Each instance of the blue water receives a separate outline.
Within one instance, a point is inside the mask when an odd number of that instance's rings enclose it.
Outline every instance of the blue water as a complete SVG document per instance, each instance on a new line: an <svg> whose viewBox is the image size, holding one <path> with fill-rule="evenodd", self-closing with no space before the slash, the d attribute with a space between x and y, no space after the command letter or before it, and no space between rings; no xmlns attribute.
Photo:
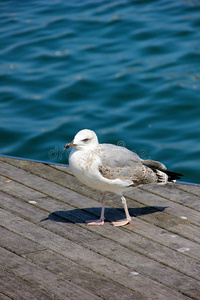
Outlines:
<svg viewBox="0 0 200 300"><path fill-rule="evenodd" d="M85 128L93 129L98 135L100 142L112 143L125 146L139 154L142 158L160 160L170 169L184 174L184 181L200 183L200 27L200 2L196 0L118 1L96 1L34 0L26 1L0 0L0 154L8 155L50 162L67 163L68 152L63 151L64 144L70 141L79 130Z"/></svg>

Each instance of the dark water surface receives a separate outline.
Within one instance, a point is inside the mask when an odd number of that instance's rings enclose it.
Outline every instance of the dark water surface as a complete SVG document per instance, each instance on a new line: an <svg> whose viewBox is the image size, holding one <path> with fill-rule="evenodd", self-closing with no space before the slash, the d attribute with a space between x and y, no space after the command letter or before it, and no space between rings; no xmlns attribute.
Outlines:
<svg viewBox="0 0 200 300"><path fill-rule="evenodd" d="M200 183L200 1L181 0L135 1L68 1L38 0L22 1L0 0L0 154L9 155L51 162L67 163L67 154L63 150L64 144L70 141L80 129L87 128L93 129L98 134L100 142L112 143L126 146L137 153L143 158L161 160L168 168L184 174L184 181Z"/></svg>

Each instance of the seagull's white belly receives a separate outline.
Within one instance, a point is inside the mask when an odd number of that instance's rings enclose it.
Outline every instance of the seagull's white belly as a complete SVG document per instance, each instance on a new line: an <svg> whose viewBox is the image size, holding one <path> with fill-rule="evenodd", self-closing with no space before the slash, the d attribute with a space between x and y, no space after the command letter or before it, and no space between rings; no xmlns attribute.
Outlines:
<svg viewBox="0 0 200 300"><path fill-rule="evenodd" d="M95 187L95 186L100 180L98 174L98 162L96 157L94 160L94 156L91 160L91 157L86 153L81 153L78 151L74 151L71 155L69 161L69 165L72 172L79 180L85 184L90 186L91 187Z"/></svg>
<svg viewBox="0 0 200 300"><path fill-rule="evenodd" d="M123 181L121 179L117 179L111 180L104 177L103 177L99 171L99 167L101 163L100 157L92 152L87 151L78 151L74 150L73 149L69 158L69 165L72 172L81 182L90 187L96 189L103 191L108 191L120 194L128 189L132 181L127 180Z"/></svg>

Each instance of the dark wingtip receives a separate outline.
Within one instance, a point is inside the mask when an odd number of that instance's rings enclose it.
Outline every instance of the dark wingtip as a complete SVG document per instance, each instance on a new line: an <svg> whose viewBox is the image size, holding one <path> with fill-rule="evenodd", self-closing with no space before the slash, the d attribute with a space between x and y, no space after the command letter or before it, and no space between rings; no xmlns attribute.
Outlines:
<svg viewBox="0 0 200 300"><path fill-rule="evenodd" d="M178 179L182 179L180 178L185 175L171 171L167 170L162 171L168 175L168 181L173 181Z"/></svg>

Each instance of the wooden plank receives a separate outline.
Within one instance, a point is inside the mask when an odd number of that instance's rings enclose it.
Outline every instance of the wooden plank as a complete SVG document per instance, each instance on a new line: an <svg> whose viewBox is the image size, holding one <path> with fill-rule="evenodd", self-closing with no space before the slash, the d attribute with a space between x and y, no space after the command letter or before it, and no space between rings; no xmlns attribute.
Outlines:
<svg viewBox="0 0 200 300"><path fill-rule="evenodd" d="M185 243L186 245L186 241L185 240L183 244L183 240L180 246L179 244L179 247L176 248L176 250L182 248ZM65 209L67 209L67 210L72 208L73 207L67 206L65 204ZM54 207L54 209L57 208L57 209L61 207L61 205L59 205L59 202L57 207ZM77 215L73 213L72 217L75 218L76 216ZM20 208L24 210L25 208L24 204L21 205L24 207ZM53 204L52 200L51 199L51 208ZM131 227L134 229L135 229L135 226ZM195 249L197 248L195 247L190 247ZM46 201L43 201L43 203L46 203ZM77 210L77 214L78 212L80 210ZM12 188L15 190L15 187ZM129 227L130 229L131 224ZM195 251L198 253L200 252ZM47 200L50 201L50 199ZM36 214L37 216L39 215L37 214ZM90 216L86 217L89 218L89 217ZM188 245L188 240L187 243ZM134 223L133 225L135 225ZM7 204L7 201L6 202ZM173 239L174 241L174 238Z"/></svg>
<svg viewBox="0 0 200 300"><path fill-rule="evenodd" d="M190 249L194 249L197 253L196 248L197 247L193 247L193 243L190 247ZM67 207L66 205L63 207L62 208L65 209L63 208L68 209L72 207ZM176 248L178 249L183 248L183 246L179 245L180 246ZM13 193L15 193L15 186L13 186ZM133 227L134 230L138 228ZM184 243L186 242L180 244L182 244L182 245L187 243ZM149 233L148 231L147 235L147 237ZM155 235L156 237L158 236L156 235ZM79 211L78 209L77 212ZM59 206L61 207L61 205Z"/></svg>
<svg viewBox="0 0 200 300"><path fill-rule="evenodd" d="M1 173L3 169L3 171L12 178L17 171L17 175L18 173L17 179L25 184L29 185L33 184L36 189L52 195L50 196L56 197L63 201L70 200L70 204L76 207L82 208L86 205L94 207L98 207L99 206L97 202L90 199L88 197L82 196L83 201L80 201L80 198L77 193L67 189L62 189L62 194L60 193L61 189L58 185L47 181L36 176L28 173L25 171L16 169L15 167L8 168L8 166L4 163L3 168L1 165ZM146 215L142 218L150 221L159 226L163 226L163 228L170 228L174 233L178 233L184 236L193 241L199 242L200 231L194 226L186 223L187 227L187 230L181 230L183 229L177 226L175 231L173 226L186 222L179 218L172 217L167 214L162 213L161 217L156 216L161 213L154 213L154 217ZM116 203L114 202L111 204L116 207ZM13 182L10 182L10 187ZM3 188L5 189L5 184ZM114 214L116 215L116 211Z"/></svg>
<svg viewBox="0 0 200 300"><path fill-rule="evenodd" d="M93 271L74 262L61 255L50 250L27 254L26 256L34 262L61 276L74 283L81 286L87 290L89 290L95 294L100 296L106 299L120 300L139 299L147 299L143 296L141 294L137 293L126 287Z"/></svg>
<svg viewBox="0 0 200 300"><path fill-rule="evenodd" d="M21 255L27 253L31 253L40 251L45 249L47 248L43 246L24 237L19 235L17 235L13 232L2 227L0 227L0 244L4 247L11 250L12 252L17 253Z"/></svg>
<svg viewBox="0 0 200 300"><path fill-rule="evenodd" d="M200 211L200 199L199 197L188 192L184 191L180 189L174 188L172 184L169 184L165 185L158 185L157 184L156 189L154 185L147 185L142 188L150 192L154 193L178 203L182 203L181 204L191 208L195 210Z"/></svg>
<svg viewBox="0 0 200 300"><path fill-rule="evenodd" d="M142 295L140 295L122 285L116 283L111 280L107 279L103 276L98 274L93 271L78 264L50 250L45 250L46 248L30 240L3 228L0 230L1 242L1 246L8 248L13 252L23 256L24 257L31 259L31 261L51 271L52 271L58 275L63 276L69 281L82 287L105 299L124 299L124 300L132 298L137 299L143 299ZM29 247L31 243L32 247Z"/></svg>
<svg viewBox="0 0 200 300"><path fill-rule="evenodd" d="M189 192L191 194L193 194L197 196L200 196L200 184L186 184L182 183L176 186L176 187L182 190Z"/></svg>
<svg viewBox="0 0 200 300"><path fill-rule="evenodd" d="M0 299L3 300L8 300L13 299L8 296L4 294L0 291Z"/></svg>
<svg viewBox="0 0 200 300"><path fill-rule="evenodd" d="M79 182L79 181L75 179L75 177L65 172L61 172L55 168L52 168L51 166L40 163L21 161L17 159L7 158L6 157L6 162L10 164L10 162L12 166L16 166L18 171L19 173L19 167L23 170L36 175L40 177L40 178L47 179L52 182L67 188L76 192L78 191L79 194L87 196L93 199L101 201L102 196L101 192L95 190L87 187ZM5 166L9 166L8 171L12 167L8 164ZM1 157L0 155L0 160L2 160ZM65 168L68 169L69 171L69 168ZM1 170L3 166L0 169Z"/></svg>
<svg viewBox="0 0 200 300"><path fill-rule="evenodd" d="M63 186L67 186L67 182L69 182L70 175L72 175L71 171L67 165L63 165L49 164L23 160L19 159L15 159L11 157L1 157L0 155L0 160L7 162L13 165L23 169L27 171L58 183L63 184ZM195 184L191 185L182 183L181 182L172 185L173 189L175 188L187 191L191 194L195 195L200 196L200 185ZM74 180L72 180L72 187L74 185L75 189L76 191L78 186L73 184L75 184ZM78 188L79 188L85 185L83 185L79 183ZM153 188L158 188L158 186L157 186ZM164 186L160 186L162 190L162 188ZM61 171L63 172L58 172Z"/></svg>
<svg viewBox="0 0 200 300"><path fill-rule="evenodd" d="M27 281L38 287L42 290L48 290L51 294L61 298L78 299L92 300L102 299L101 297L96 296L88 291L66 280L62 277L55 274L17 255L1 247L0 252L1 252L0 259L1 265L3 265L5 269L9 269L13 273L23 278Z"/></svg>
<svg viewBox="0 0 200 300"><path fill-rule="evenodd" d="M72 222L74 221L74 215L68 214L64 211L57 211L59 212L54 212L56 223L42 223L45 228L55 231L61 235L80 243L88 248L88 236L92 242L96 239L96 235L98 231L99 236L98 240L103 244L108 243L107 240L103 240L102 236L117 242L120 240L120 244L134 251L144 254L148 257L160 262L197 279L200 279L200 268L197 260L191 258L181 254L179 250L185 247L189 249L190 243L187 241L178 248L175 251L138 235L128 231L121 230L116 231L116 229L110 226L109 230L105 227L99 229L91 227L89 229L93 233L88 233L88 228L84 227L78 227L70 226L70 230L65 230L62 225L68 220ZM44 211L40 209L11 196L2 194L1 198L5 200L2 206L8 210L12 205L12 210L22 217L38 222L44 218ZM195 249L199 255L199 245L195 244ZM179 263L184 260L184 264ZM61 217L60 220L56 216ZM28 216L34 216L31 218Z"/></svg>
<svg viewBox="0 0 200 300"><path fill-rule="evenodd" d="M159 236L156 234L151 238L155 237ZM178 237L179 238L175 240L179 241L177 240L180 239L182 240L182 238ZM80 203L85 203L84 200L86 199L83 199L83 202ZM134 230L138 229L139 231L139 228L134 228ZM150 234L152 234L148 232L147 235L148 236ZM20 187L20 191L21 190L24 188ZM97 203L95 206L99 206ZM143 228L145 225L146 224L143 224ZM94 203L91 204L94 206ZM138 219L137 223L139 221ZM166 241L165 238L164 241ZM78 210L77 213L79 212ZM141 225L141 220L140 223ZM162 224L157 224L160 225ZM82 205L81 207L83 207ZM160 230L159 228L158 230ZM162 223L162 220L161 221ZM147 226L148 228L148 225ZM143 229L144 231L144 228Z"/></svg>
<svg viewBox="0 0 200 300"><path fill-rule="evenodd" d="M47 179L50 181L66 187L71 189L72 190L77 191L81 194L96 197L94 198L99 197L99 200L101 200L101 193L89 188L89 191L87 187L76 180L74 180L74 176L70 175L69 174L65 172L61 172L55 168L54 168L49 165L42 163L37 163L30 161L21 160L17 159L1 157L0 155L0 159L3 163L5 161L6 163L21 169L28 172L36 175L42 178ZM70 169L68 168L64 168L68 170ZM10 166L9 169L11 168Z"/></svg>
<svg viewBox="0 0 200 300"><path fill-rule="evenodd" d="M18 176L17 177L18 181L29 186L33 185L35 189L44 193L48 194L53 197L56 197L61 200L66 202L69 198L71 206L79 207L79 209L82 204L82 208L86 206L90 206L95 207L99 206L97 202L93 201L89 198L81 195L81 202L78 194L68 189L62 189L62 193L60 193L61 189L59 185L38 177L35 175L30 174L23 170L20 170L12 166L8 167L8 165L4 163L0 163L1 167L1 172L4 172L9 178L13 179L14 174L17 172ZM154 213L154 214L150 216L146 214L142 218L146 220L152 219L150 221L159 226L163 226L163 228L171 227L184 222L183 220L174 216L173 217L168 214L162 213L161 219L159 219L158 214ZM114 201L109 199L108 203L115 207L117 204L114 197ZM194 235L192 237L195 242L196 238L199 241L198 233L195 229ZM142 207L136 202L133 204L137 207ZM185 237L190 238L192 229L191 228L189 237L188 235ZM187 232L184 233L187 234Z"/></svg>
<svg viewBox="0 0 200 300"><path fill-rule="evenodd" d="M23 189L21 189L21 186L16 186L15 194L16 194L20 197L26 196L29 200L33 200L39 198L37 197L47 196L39 192L32 189L31 190L25 186L23 184ZM11 179L4 176L0 176L0 184L1 190L4 190L9 191L10 186L12 188L13 183L14 184Z"/></svg>
<svg viewBox="0 0 200 300"><path fill-rule="evenodd" d="M137 297L157 299L199 299L199 247L198 190L193 192L179 188L179 185L174 185L170 197L161 193L159 187L150 191L137 189L128 199L131 214L136 217L131 224L123 228L114 228L107 223L102 227L87 227L83 224L86 219L99 216L101 194L80 184L70 173L67 168L52 166L8 158L0 163L1 182L0 189L5 192L0 194L2 210L0 221L4 227L4 247L25 257L32 261L33 265L41 268L63 279L72 283L84 290L89 290L91 294L106 299L106 293L111 299L112 293L117 300L117 294L112 292L118 288L121 292L121 300L124 293L132 297L131 292ZM118 197L108 196L108 206L106 210L106 217L108 221L124 217L124 212L120 210L121 204ZM14 235L20 236L22 242L29 240L28 249L23 249L13 243ZM99 278L99 282L93 290L88 286L89 277L85 276L88 269L91 277L95 274L95 278ZM56 267L57 259L66 271L60 272ZM67 268L73 264L74 274L67 275ZM175 194L184 196L184 203L182 206L180 199L175 199ZM99 295L96 291L106 282L104 290ZM82 270L84 276L76 277L78 267ZM11 233L10 242L6 241L6 232ZM187 202L190 196L192 200L188 206ZM49 258L45 261L45 255ZM46 262L52 260L51 264ZM55 295L60 298L60 294Z"/></svg>
<svg viewBox="0 0 200 300"><path fill-rule="evenodd" d="M145 205L153 206L158 207L165 207L165 212L169 214L188 221L189 222L191 222L197 226L200 226L199 216L199 212L195 210L185 206L179 203L174 203L168 199L159 196L151 193L143 189L138 188L136 193L134 191L131 193L126 193L130 199L132 199L136 200ZM200 203L200 198L199 201Z"/></svg>
<svg viewBox="0 0 200 300"><path fill-rule="evenodd" d="M128 267L109 259L82 246L66 239L43 228L38 228L38 226L14 215L4 210L0 210L0 218L3 226L32 240L38 242L51 250L56 252L84 266L88 267L98 273L136 291L147 297L151 297L155 299L161 295L163 299L187 299L188 297L172 289L141 274L135 273L135 269ZM144 290L144 285L147 288Z"/></svg>
<svg viewBox="0 0 200 300"><path fill-rule="evenodd" d="M186 252L185 251L185 255L190 256L200 261L200 257L199 244L188 240L179 235L164 229L156 226L152 224L151 226L146 222L137 218L137 220L134 224L130 224L129 228L128 228L130 232L133 232L153 241L166 246L173 250L177 251L182 248L188 248L188 244L190 250Z"/></svg>
<svg viewBox="0 0 200 300"><path fill-rule="evenodd" d="M102 249L101 250L100 245L104 245L106 242L107 246L106 249L111 249L116 248L116 245L108 241L109 240L105 241L100 237L98 238L98 242L92 248L93 242L96 239L95 235L91 236L91 233L90 235L82 229L82 231L79 227L77 231L76 228L71 227L70 230L64 231L59 229L57 224L50 226L55 230L56 227L56 232L66 236L67 237L69 237L68 231L69 233L70 231L70 238L76 236L78 237L74 240L82 244L82 245L85 244L85 246L96 251L98 251L97 250L96 246L100 252L108 257L110 257L111 256L107 253L109 252L103 253L104 248ZM118 244L118 248L117 246L119 252L124 253L125 257L130 257L132 263L136 266L136 262L141 261L142 266L144 263L145 267L145 271L140 269L136 267L137 272L138 271L143 273L147 272L146 267L150 262L145 258L141 257L138 253L134 253L134 255L132 258L132 253L128 252L127 253L127 249L121 249ZM187 259L187 257L185 257L184 261L185 271L188 271L191 266L191 275L195 276L195 274L198 278L198 274L200 274L198 270L198 265L196 261L192 263L191 259ZM149 276L156 270L159 276L159 272L160 268L162 269L160 265L155 262L154 261L154 266L156 269L152 271L152 266L150 267L148 275ZM179 255L181 256L180 253L172 253L174 260L175 264L176 262L175 266L176 268L182 259L177 260ZM170 269L169 271L165 270L165 274L169 273L170 270L171 273L170 279L171 278L173 273ZM177 279L179 276L177 273L173 276ZM169 251L166 251L166 255L170 255ZM90 241L92 241L92 245L90 245ZM196 272L196 274L193 270L193 267ZM37 209L36 211L37 215L38 215ZM49 227L48 225L44 227ZM89 238L89 242L88 241L88 236ZM152 250L155 251L155 248ZM165 259L162 261L165 262ZM191 281L189 280L187 279L187 281ZM157 251L159 251L158 248ZM117 258L114 259L117 260ZM111 244L110 246L108 245ZM115 253L116 255L116 250Z"/></svg>
<svg viewBox="0 0 200 300"><path fill-rule="evenodd" d="M7 271L0 268L0 279L1 293L5 293L4 294L8 295L8 299L25 300L29 299L32 300L39 299L44 300L55 299L51 294L46 291L41 290L40 288L31 284L25 280ZM4 299L2 294L1 294L2 296L1 300L2 299Z"/></svg>
<svg viewBox="0 0 200 300"><path fill-rule="evenodd" d="M169 210L168 208L169 213L172 213L179 217L187 217L183 215L187 214L186 213L186 209L185 211L182 205L177 205L176 209L171 209L170 211L170 201L167 200L160 197L154 202L153 197L156 195L152 195L148 193L148 197L140 193L146 193L143 191L138 189L137 188L135 193L134 191L133 197L135 198L142 203L149 205L154 204L159 206L161 202L162 203L165 204L166 210L169 205ZM49 180L53 180L60 184L64 185L65 186L70 183L70 185L72 185L72 179L66 178L66 175L63 171L58 177L58 172L54 170L48 166L44 166L44 164L40 164L41 169L42 167L42 172L40 172L39 173L39 169L33 161L31 164L31 171L35 173L33 174L41 175L41 173L42 173L43 178L47 178ZM189 219L191 215L193 219L193 221L197 226L199 223L199 213L191 210L187 212L188 217ZM25 168L26 170L30 170L30 166L26 163L28 162L16 160L15 164L20 166L21 168ZM173 222L174 222L178 223L176 224L183 223L180 218L175 221L173 218ZM165 220L166 225L170 225L169 218L169 217ZM137 205L134 201L133 205L137 207ZM156 218L155 223L159 225ZM100 196L99 194L98 200L100 200ZM162 222L164 222L164 218L162 218ZM131 197L130 193L129 192L129 197ZM148 200L145 203L144 200ZM79 185L79 189L80 191L80 187ZM149 197L151 198L149 201ZM150 200L152 200L151 202L150 204ZM74 181L76 182L76 180L73 180Z"/></svg>
<svg viewBox="0 0 200 300"><path fill-rule="evenodd" d="M45 195L49 195L53 197L57 198L62 201L65 201L65 199L69 199L71 203L71 205L75 206L79 203L84 203L84 205L90 204L90 206L92 202L92 205L97 206L97 202L93 200L93 204L91 199L82 195L81 197L82 201L80 201L80 195L72 190L63 188L61 194L61 186L52 182L46 180L35 175L28 173L28 172L5 163L0 162L0 174L12 180L14 180L23 184L23 186L32 188L39 192L40 190L40 195L37 196L40 197ZM5 187L5 182L1 182L1 187L4 191ZM8 183L12 184L13 183L8 181Z"/></svg>
<svg viewBox="0 0 200 300"><path fill-rule="evenodd" d="M68 178L72 176L68 176L66 179L66 173L63 172L60 174L56 171L48 166L44 166L44 164L40 164L40 167L42 167L42 172L40 172L39 168L32 162L31 167L31 171L35 173L33 174L41 175L42 173L43 178L45 178L49 180L53 180L59 184L63 184L62 185L67 187L72 185L77 181L73 179L75 178ZM153 206L153 197L155 197L156 196L150 193L146 198L147 194L144 199L144 196L140 193L145 192L138 189L136 189L133 193L133 198L129 192L128 196L135 199L137 196L137 200L143 203L148 205L148 201L144 203L142 200L148 199L150 197L152 201L151 201ZM178 217L182 217L182 216L185 212L185 211L182 205L177 205L177 209L174 210L174 213L178 215ZM192 215L193 217L193 221L197 219L196 223L199 222L199 216L197 212L190 210L191 211L187 211L188 215ZM26 168L24 169L29 170L30 166L28 168L28 164L24 161L20 162L17 159L15 164L20 165L21 168ZM165 201L166 205L166 207L169 206L170 202L166 199L159 197L160 198L156 201L158 206ZM85 187L80 184L78 187L77 182L75 188L80 190L82 188L81 194L85 192ZM97 199L99 200L101 199L101 195L96 192L92 191L94 197L94 192L96 197L97 194ZM136 205L134 201L133 205L137 207L137 203ZM194 218L194 214L195 216L197 218Z"/></svg>
<svg viewBox="0 0 200 300"><path fill-rule="evenodd" d="M147 238L151 238L152 240L167 246L175 250L182 248L190 242L190 251L186 254L198 259L200 259L200 253L198 249L198 245L179 236L171 233L156 226L151 224L151 230L149 230L149 224L137 218L137 220L133 220L132 224L128 226L129 231L141 234ZM83 222L87 219L94 218L94 216L80 209L75 209L71 206L67 204L63 204L63 203L55 199L49 197L47 198L42 197L37 199L35 205L40 207L50 212L63 211L65 218L69 218L71 222L85 223ZM9 203L7 197L4 195L2 195L6 201L6 203ZM13 191L12 194L15 195L15 188L16 182L13 187ZM97 213L97 217L100 213L100 209ZM25 201L27 199L24 197ZM11 208L11 203L10 206Z"/></svg>

